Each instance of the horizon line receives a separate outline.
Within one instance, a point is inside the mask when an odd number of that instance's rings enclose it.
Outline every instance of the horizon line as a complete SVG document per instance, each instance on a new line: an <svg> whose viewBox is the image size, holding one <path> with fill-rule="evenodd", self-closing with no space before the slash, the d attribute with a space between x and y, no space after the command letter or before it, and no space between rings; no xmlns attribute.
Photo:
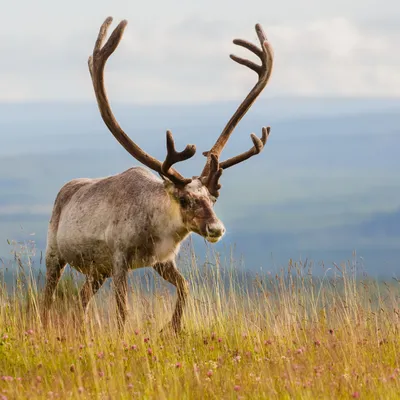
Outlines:
<svg viewBox="0 0 400 400"><path fill-rule="evenodd" d="M351 96L325 95L327 96L297 95L276 95L274 96L268 96L268 98L258 99L257 103L275 100L279 101L286 100L300 100L339 101L383 101L400 102L400 96L361 96L357 95ZM113 101L113 104L122 105L126 105L142 107L153 107L161 106L165 107L174 106L191 106L196 105L198 106L214 104L228 104L240 102L243 99L232 99L228 100L217 100L185 101L159 102L147 103L128 101ZM30 104L28 105L59 104L79 105L86 104L91 104L96 105L95 99L92 100L88 99L75 100L71 99L28 99L24 100L0 100L0 106L16 106Z"/></svg>

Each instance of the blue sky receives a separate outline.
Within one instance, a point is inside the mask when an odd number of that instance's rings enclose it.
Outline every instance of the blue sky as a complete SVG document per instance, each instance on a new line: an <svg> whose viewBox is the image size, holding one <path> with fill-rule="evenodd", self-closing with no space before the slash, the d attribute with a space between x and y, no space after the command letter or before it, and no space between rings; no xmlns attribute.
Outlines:
<svg viewBox="0 0 400 400"><path fill-rule="evenodd" d="M0 101L92 100L93 96L86 63L100 25L108 15L113 16L115 24L124 17L129 23L120 47L109 62L106 79L112 101L143 103L201 102L240 99L255 79L254 74L230 61L228 55L234 51L243 56L247 51L243 49L236 49L231 40L237 36L255 41L254 24L258 22L263 25L275 50L276 65L270 84L263 97L292 95L319 96L349 96L396 97L400 95L400 54L397 49L400 38L400 3L395 0L340 0L333 2L317 0L250 1L242 2L204 0L200 2L160 1L153 2L123 1L76 1L60 2L39 0L34 2L27 0L7 2L3 0L0 49L3 58L0 64Z"/></svg>

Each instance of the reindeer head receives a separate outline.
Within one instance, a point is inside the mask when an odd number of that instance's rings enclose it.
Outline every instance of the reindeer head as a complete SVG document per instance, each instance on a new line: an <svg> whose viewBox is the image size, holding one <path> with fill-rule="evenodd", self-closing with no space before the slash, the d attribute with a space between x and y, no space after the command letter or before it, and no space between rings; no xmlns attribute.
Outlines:
<svg viewBox="0 0 400 400"><path fill-rule="evenodd" d="M225 228L223 224L219 219L214 211L213 207L215 203L215 199L210 193L199 178L194 177L191 182L184 186L176 185L171 182L165 181L165 186L167 191L170 195L172 200L179 208L183 223L188 231L194 232L200 235L210 242L215 243L221 239L225 232Z"/></svg>
<svg viewBox="0 0 400 400"><path fill-rule="evenodd" d="M121 21L104 45L105 36L113 19L109 16L102 25L100 29L93 53L88 62L97 101L102 118L111 132L120 143L133 157L146 166L155 171L163 178L166 189L172 200L179 205L182 218L188 230L199 234L211 242L217 242L224 234L225 228L214 212L213 207L218 197L221 186L219 180L224 170L243 161L261 152L265 145L269 136L270 128L263 127L261 139L251 133L253 144L251 149L234 157L221 162L220 155L234 129L268 83L273 67L273 51L259 23L255 27L261 48L251 43L241 39L236 39L232 42L249 50L261 59L261 66L248 60L233 55L229 56L235 61L255 71L258 75L258 81L238 108L227 124L211 150L202 154L208 158L201 174L190 179L184 177L172 167L175 163L184 161L194 156L196 149L195 145L189 145L181 152L176 151L172 133L167 130L167 155L164 162L159 161L144 151L130 139L117 122L113 114L109 103L104 85L104 68L107 60L117 47L122 37L127 21Z"/></svg>

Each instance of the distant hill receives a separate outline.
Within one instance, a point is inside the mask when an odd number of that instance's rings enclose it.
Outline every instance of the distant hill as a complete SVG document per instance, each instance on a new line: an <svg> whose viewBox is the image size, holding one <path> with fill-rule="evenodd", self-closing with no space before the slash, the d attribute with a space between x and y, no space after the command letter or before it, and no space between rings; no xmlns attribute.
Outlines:
<svg viewBox="0 0 400 400"><path fill-rule="evenodd" d="M272 125L271 136L264 152L246 163L226 171L222 180L223 190L215 210L227 226L228 234L218 249L229 254L229 247L236 244L236 256L244 255L246 267L255 271L261 265L273 268L285 264L289 258L312 257L318 260L341 261L351 256L353 248L365 255L368 271L395 272L400 248L400 186L398 175L400 168L400 99L339 99L267 98L257 103L239 125L223 155L229 157L251 147L250 132L260 134L262 125ZM8 258L11 250L5 239L27 240L34 239L39 250L45 249L47 225L56 193L65 182L76 177L94 177L115 174L137 164L120 146L104 126L95 103L84 104L38 103L34 104L0 104L0 257ZM165 157L165 129L172 129L179 147L195 142L199 151L195 158L179 166L181 172L190 176L199 172L205 160L200 153L210 147L238 104L232 103L146 106L114 104L115 113L127 132L148 152L161 159ZM195 239L199 253L205 252L203 241Z"/></svg>

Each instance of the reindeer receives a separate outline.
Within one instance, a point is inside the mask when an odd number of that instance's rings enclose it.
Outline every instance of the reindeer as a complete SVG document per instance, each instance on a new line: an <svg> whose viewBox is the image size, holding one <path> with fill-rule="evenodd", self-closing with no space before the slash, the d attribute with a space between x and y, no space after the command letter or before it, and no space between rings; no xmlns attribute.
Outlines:
<svg viewBox="0 0 400 400"><path fill-rule="evenodd" d="M181 329L181 318L188 294L188 284L176 266L175 257L183 240L193 231L212 243L218 242L225 234L225 227L213 210L221 187L219 180L223 171L261 152L267 141L270 129L263 127L261 139L251 133L253 145L250 150L221 162L220 155L234 129L268 83L273 68L273 51L259 23L254 27L262 48L241 39L236 39L232 42L249 50L261 59L261 65L233 55L229 56L235 61L258 73L258 81L238 108L211 149L203 154L207 159L201 174L190 179L182 176L172 165L194 157L196 149L195 145L187 145L183 151L176 151L172 133L167 130L166 139L167 154L163 163L147 153L131 140L118 123L110 107L104 83L104 69L107 60L117 47L127 25L127 20L121 21L103 46L112 18L108 17L101 26L94 48L93 54L89 57L88 64L98 106L102 119L110 131L119 142L136 160L157 173L159 177L143 167L134 167L116 175L94 179L75 179L65 184L57 195L48 229L46 256L46 281L42 319L44 326L48 325L49 311L56 286L67 263L87 277L80 294L82 308L85 312L89 302L108 277L112 277L116 299L119 332L123 330L127 312L127 275L129 270L150 266L163 278L177 288L177 299L172 318L168 325L177 334Z"/></svg>

